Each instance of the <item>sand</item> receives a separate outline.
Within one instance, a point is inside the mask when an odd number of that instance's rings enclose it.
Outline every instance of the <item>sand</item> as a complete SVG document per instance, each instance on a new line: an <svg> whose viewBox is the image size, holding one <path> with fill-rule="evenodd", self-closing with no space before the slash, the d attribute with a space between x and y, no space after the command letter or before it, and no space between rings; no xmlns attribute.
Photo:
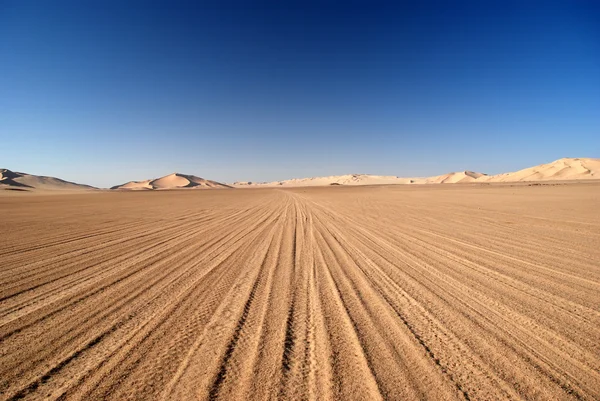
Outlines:
<svg viewBox="0 0 600 401"><path fill-rule="evenodd" d="M348 174L348 175L317 177L292 179L272 182L236 182L231 185L236 188L259 187L303 187L318 186L341 185L374 185L397 184L406 184L410 183L410 179L393 176L387 176L363 174Z"/></svg>
<svg viewBox="0 0 600 401"><path fill-rule="evenodd" d="M300 178L270 182L236 182L231 185L238 188L296 187L340 185L374 185L405 184L440 184L471 183L510 182L551 181L600 179L600 159L584 158L564 158L553 162L532 167L515 172L489 176L480 172L468 171L453 172L437 176L427 177L405 177L358 174L335 176L304 178Z"/></svg>
<svg viewBox="0 0 600 401"><path fill-rule="evenodd" d="M160 190L183 189L218 189L241 188L287 188L338 186L347 186L433 184L453 184L507 182L564 181L600 179L600 159L584 158L564 158L553 162L528 168L515 172L489 176L485 174L468 170L429 177L418 177L406 178L395 176L388 176L364 174L350 174L346 175L291 179L271 182L236 182L230 185L188 174L174 173L160 178L129 182L111 187L114 190ZM86 185L78 184L52 177L40 176L23 173L16 173L6 169L0 169L0 190L27 191L33 192L48 191L66 191L93 190L97 188Z"/></svg>
<svg viewBox="0 0 600 401"><path fill-rule="evenodd" d="M485 177L485 174L469 171L464 171L462 172L455 172L439 176L431 177L423 179L414 179L412 183L427 184L439 184L462 183L475 182L481 177Z"/></svg>
<svg viewBox="0 0 600 401"><path fill-rule="evenodd" d="M120 185L115 186L110 189L118 190L154 190L177 189L219 189L230 188L228 185L217 182L192 175L188 175L179 173L172 173L172 174L156 179L152 179L141 181L133 181Z"/></svg>
<svg viewBox="0 0 600 401"><path fill-rule="evenodd" d="M562 180L571 180L600 179L600 159L584 158L563 158L550 163L528 168L515 172L486 177L482 177L479 181L488 182L520 182L539 181Z"/></svg>
<svg viewBox="0 0 600 401"><path fill-rule="evenodd" d="M97 189L92 186L70 182L54 177L40 176L24 173L16 172L6 169L0 169L0 190L14 190L29 191L33 190L48 191L69 191L92 190Z"/></svg>
<svg viewBox="0 0 600 401"><path fill-rule="evenodd" d="M600 400L600 216L597 212L600 183L576 184L462 186L458 185L305 188L210 191L105 191L92 194L52 195L7 192L0 196L0 210L11 210L0 219L0 399L123 400L266 400L376 400L380 399L485 400Z"/></svg>

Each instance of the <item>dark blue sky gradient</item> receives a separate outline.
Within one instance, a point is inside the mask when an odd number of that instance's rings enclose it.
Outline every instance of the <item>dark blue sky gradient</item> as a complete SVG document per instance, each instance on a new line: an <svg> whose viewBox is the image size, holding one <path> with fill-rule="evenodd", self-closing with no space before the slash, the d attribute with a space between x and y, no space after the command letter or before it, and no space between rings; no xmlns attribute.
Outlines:
<svg viewBox="0 0 600 401"><path fill-rule="evenodd" d="M178 171L223 181L246 180L256 181L360 172L406 176L429 175L467 169L491 173L509 171L565 157L600 157L600 3L592 1L537 2L530 1L309 3L305 2L200 2L14 1L0 3L0 166L108 187L129 180L155 177Z"/></svg>

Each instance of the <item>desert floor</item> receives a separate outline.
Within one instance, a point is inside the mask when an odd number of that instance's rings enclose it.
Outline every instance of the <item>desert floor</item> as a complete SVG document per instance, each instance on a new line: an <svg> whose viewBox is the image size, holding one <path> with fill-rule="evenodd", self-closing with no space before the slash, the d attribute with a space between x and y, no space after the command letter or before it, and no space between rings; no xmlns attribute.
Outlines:
<svg viewBox="0 0 600 401"><path fill-rule="evenodd" d="M370 400L384 399L483 400L600 400L600 183L560 185L458 185L222 190L196 191L108 192L60 195L0 193L0 399L126 400L249 399Z"/></svg>

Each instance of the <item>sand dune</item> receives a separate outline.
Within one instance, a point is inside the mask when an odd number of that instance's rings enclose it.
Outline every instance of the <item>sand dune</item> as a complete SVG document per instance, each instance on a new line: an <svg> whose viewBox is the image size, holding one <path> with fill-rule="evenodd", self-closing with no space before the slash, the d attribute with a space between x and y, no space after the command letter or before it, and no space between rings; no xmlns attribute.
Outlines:
<svg viewBox="0 0 600 401"><path fill-rule="evenodd" d="M438 176L430 177L423 179L414 179L412 183L442 184L475 182L481 177L485 177L485 174L469 171L464 171L462 172L454 172L447 174Z"/></svg>
<svg viewBox="0 0 600 401"><path fill-rule="evenodd" d="M120 185L114 186L110 189L129 190L153 190L176 189L188 188L199 189L230 188L230 186L218 182L205 179L196 176L177 173L175 173L156 179L140 181L133 181Z"/></svg>
<svg viewBox="0 0 600 401"><path fill-rule="evenodd" d="M453 185L314 188L234 191L176 191L162 195L103 190L91 195L0 196L2 233L0 253L0 400L373 400L600 400L600 216L597 212L600 184L561 186L470 186ZM164 185L181 185L182 181L174 177Z"/></svg>
<svg viewBox="0 0 600 401"><path fill-rule="evenodd" d="M516 172L506 173L497 175L482 177L477 180L479 182L508 182L531 181L568 180L600 179L600 159L588 158L563 158L550 163L527 168Z"/></svg>
<svg viewBox="0 0 600 401"><path fill-rule="evenodd" d="M427 177L406 177L360 174L354 174L306 178L300 178L269 182L236 182L229 185L191 175L175 173L159 178L140 181L132 181L110 188L121 190L157 190L191 188L196 189L231 188L292 187L341 186L379 185L402 184L443 184L509 182L534 181L575 180L600 179L600 159L588 158L564 158L553 162L524 169L519 171L494 175L488 175L478 172L469 171L453 172L437 176ZM0 189L23 190L71 190L96 189L91 186L73 183L52 177L38 176L15 172L5 169L0 169Z"/></svg>
<svg viewBox="0 0 600 401"><path fill-rule="evenodd" d="M40 176L17 172L6 169L0 169L0 190L22 190L26 191L39 190L60 191L85 190L97 189L87 185L74 183L53 177Z"/></svg>
<svg viewBox="0 0 600 401"><path fill-rule="evenodd" d="M319 186L342 185L348 186L369 185L411 184L442 184L457 183L474 182L485 174L467 171L463 172L454 172L438 176L428 177L411 177L411 178L392 176L386 176L363 174L358 174L335 176L304 178L286 180L280 181L256 183L258 182L236 182L231 185L238 188L259 187L306 187Z"/></svg>
<svg viewBox="0 0 600 401"><path fill-rule="evenodd" d="M347 175L319 177L292 179L273 182L264 182L260 183L254 182L236 182L232 184L235 187L293 187L316 186L343 185L366 185L389 184L405 184L409 183L410 179L402 178L394 176L386 176L363 174L351 174Z"/></svg>
<svg viewBox="0 0 600 401"><path fill-rule="evenodd" d="M584 158L564 158L554 162L529 168L516 172L489 176L483 173L470 171L454 172L442 175L429 177L404 177L361 174L291 179L287 180L270 182L236 182L231 185L238 188L261 187L296 187L342 185L371 185L394 184L448 184L459 183L539 181L562 180L600 179L600 159Z"/></svg>

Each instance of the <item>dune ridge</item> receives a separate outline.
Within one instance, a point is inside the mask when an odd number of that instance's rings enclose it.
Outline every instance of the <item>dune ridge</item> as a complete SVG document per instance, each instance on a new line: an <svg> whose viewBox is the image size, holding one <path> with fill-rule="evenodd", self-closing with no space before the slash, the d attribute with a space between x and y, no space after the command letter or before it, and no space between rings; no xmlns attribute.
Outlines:
<svg viewBox="0 0 600 401"><path fill-rule="evenodd" d="M513 172L491 175L467 170L429 177L406 177L359 174L291 179L271 182L236 182L230 185L237 188L260 187L293 187L339 185L373 185L396 184L439 184L472 183L511 182L600 179L600 159L590 158L563 158L553 162L536 166Z"/></svg>
<svg viewBox="0 0 600 401"><path fill-rule="evenodd" d="M7 169L0 169L0 189L7 190L23 190L27 191L34 190L47 190L56 191L60 190L64 191L77 190L93 190L98 188L87 185L66 181L55 177L41 176L18 172L14 172Z"/></svg>
<svg viewBox="0 0 600 401"><path fill-rule="evenodd" d="M486 182L509 182L532 181L565 180L600 179L600 159L592 158L563 158L553 162L532 167L513 172L484 177L480 177L477 181Z"/></svg>
<svg viewBox="0 0 600 401"><path fill-rule="evenodd" d="M114 190L154 190L177 189L189 188L198 189L212 189L231 188L229 185L195 176L178 173L172 173L172 174L159 178L140 181L131 181L124 184L111 187Z"/></svg>
<svg viewBox="0 0 600 401"><path fill-rule="evenodd" d="M236 182L232 184L235 187L251 187L255 186L266 187L289 186L291 187L300 186L316 186L339 185L366 185L389 184L408 184L410 179L393 176L387 176L363 174L348 174L348 175L316 177L291 179L280 181L255 183L257 182Z"/></svg>
<svg viewBox="0 0 600 401"><path fill-rule="evenodd" d="M419 182L419 180L415 178L414 182L420 183L435 184L458 183L474 182L480 178L485 176L485 174L471 171L464 171L460 172L454 172L438 176L431 177L424 179L424 182Z"/></svg>
<svg viewBox="0 0 600 401"><path fill-rule="evenodd" d="M115 190L157 190L180 189L209 189L275 187L357 186L365 185L420 184L493 183L600 179L600 158L563 158L552 162L535 166L512 172L490 175L469 170L454 172L436 176L426 177L403 177L386 175L354 174L290 179L270 182L259 182L239 181L231 184L227 184L191 175L179 173L174 173L158 178L139 181L131 181L109 188ZM55 177L39 176L4 169L0 169L0 190L20 190L24 191L41 190L89 190L98 188L87 185L70 182Z"/></svg>

